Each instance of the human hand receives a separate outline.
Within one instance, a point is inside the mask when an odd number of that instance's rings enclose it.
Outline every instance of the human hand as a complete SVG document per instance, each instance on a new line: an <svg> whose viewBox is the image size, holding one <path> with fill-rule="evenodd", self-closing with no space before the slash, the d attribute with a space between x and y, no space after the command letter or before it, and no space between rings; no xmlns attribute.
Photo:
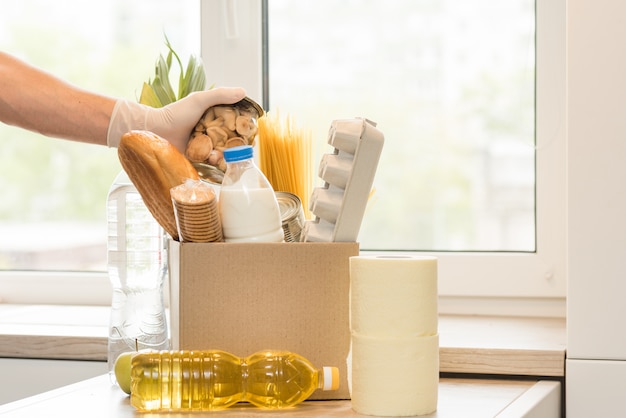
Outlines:
<svg viewBox="0 0 626 418"><path fill-rule="evenodd" d="M195 126L207 108L220 104L233 104L244 98L246 93L243 88L233 88L222 87L200 92L194 92L185 97L162 108L154 108L137 103L122 99L117 101L112 114L107 137L107 144L111 147L117 147L122 135L131 130L148 130L166 139L180 151L184 153L189 137Z"/></svg>

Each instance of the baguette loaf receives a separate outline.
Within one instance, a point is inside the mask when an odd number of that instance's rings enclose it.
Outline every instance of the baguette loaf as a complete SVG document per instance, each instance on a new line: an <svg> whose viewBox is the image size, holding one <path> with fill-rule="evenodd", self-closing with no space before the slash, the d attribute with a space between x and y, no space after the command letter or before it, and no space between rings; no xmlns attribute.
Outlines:
<svg viewBox="0 0 626 418"><path fill-rule="evenodd" d="M147 207L155 219L174 240L178 240L178 233L175 215L170 193L170 189L184 183L186 179L199 179L197 171L185 156L167 140L149 131L140 131L134 130L123 135L118 147L118 155L123 168L138 191Z"/></svg>

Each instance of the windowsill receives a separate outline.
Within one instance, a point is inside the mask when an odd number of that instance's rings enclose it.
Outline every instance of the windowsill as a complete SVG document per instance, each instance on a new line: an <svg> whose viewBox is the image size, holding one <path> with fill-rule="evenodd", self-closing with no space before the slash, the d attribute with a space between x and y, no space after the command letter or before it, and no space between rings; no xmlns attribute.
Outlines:
<svg viewBox="0 0 626 418"><path fill-rule="evenodd" d="M566 323L564 318L530 318L487 316L441 315L439 323L440 343L440 371L446 373L490 374L562 377L565 373ZM61 359L106 361L109 308L102 306L23 305L0 304L0 357Z"/></svg>

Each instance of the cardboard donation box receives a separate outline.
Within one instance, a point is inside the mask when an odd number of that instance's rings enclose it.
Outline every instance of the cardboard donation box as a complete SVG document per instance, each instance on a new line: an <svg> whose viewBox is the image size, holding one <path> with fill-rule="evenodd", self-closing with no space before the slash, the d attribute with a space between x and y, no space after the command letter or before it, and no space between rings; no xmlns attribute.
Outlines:
<svg viewBox="0 0 626 418"><path fill-rule="evenodd" d="M317 242L287 243L182 243L170 241L169 257L170 279L170 313L172 348L188 350L219 349L243 357L264 349L274 349L292 351L305 357L317 367L334 366L339 368L341 381L339 390L324 392L318 389L310 399L349 399L347 372L347 358L350 348L349 309L349 257L359 255L359 243L321 243Z"/></svg>

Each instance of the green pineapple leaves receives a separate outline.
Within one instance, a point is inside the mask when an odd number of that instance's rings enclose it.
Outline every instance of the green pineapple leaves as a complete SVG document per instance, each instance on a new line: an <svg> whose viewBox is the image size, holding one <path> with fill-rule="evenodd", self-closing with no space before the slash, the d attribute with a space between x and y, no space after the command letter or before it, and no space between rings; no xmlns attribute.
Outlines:
<svg viewBox="0 0 626 418"><path fill-rule="evenodd" d="M185 97L192 92L205 90L206 82L206 77L202 61L191 54L185 71L179 57L174 50L166 36L166 45L169 51L165 59L162 54L157 61L155 67L154 79L144 82L139 100L140 103L153 107L162 107ZM170 82L170 72L174 57L179 67L178 94L175 93Z"/></svg>
<svg viewBox="0 0 626 418"><path fill-rule="evenodd" d="M178 99L180 99L195 91L205 90L206 78L202 61L191 55L188 62L185 74L179 78L179 88L178 90L179 94Z"/></svg>

